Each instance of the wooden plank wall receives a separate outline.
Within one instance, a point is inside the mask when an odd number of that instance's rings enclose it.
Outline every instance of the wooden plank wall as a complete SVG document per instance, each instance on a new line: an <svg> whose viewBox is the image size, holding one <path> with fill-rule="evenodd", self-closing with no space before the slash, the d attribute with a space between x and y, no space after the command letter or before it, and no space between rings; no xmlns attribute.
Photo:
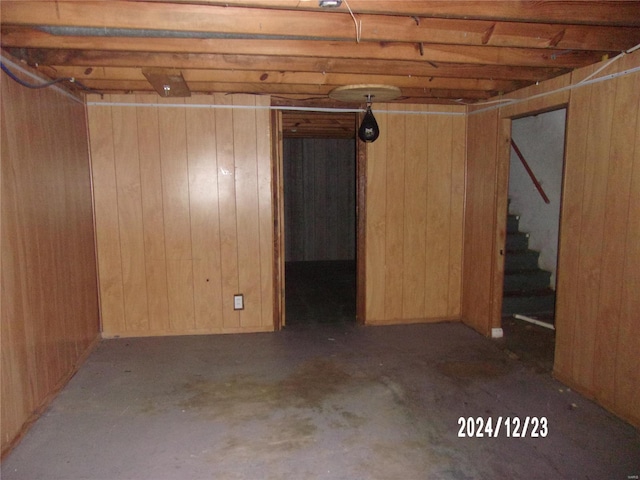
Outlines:
<svg viewBox="0 0 640 480"><path fill-rule="evenodd" d="M460 319L461 302L465 146L466 124L463 107L395 105L376 105L375 112L381 134L377 141L367 145L366 230L366 322L372 324L385 324ZM404 113L384 113L391 110ZM432 115L417 114L428 112Z"/></svg>
<svg viewBox="0 0 640 480"><path fill-rule="evenodd" d="M489 335L492 327L492 283L496 219L496 207L495 200L497 188L496 180L497 164L497 141L499 118L497 109L467 117L467 145L466 172L467 178L465 198L464 239L464 269L462 307L462 321L485 335Z"/></svg>
<svg viewBox="0 0 640 480"><path fill-rule="evenodd" d="M635 425L640 426L640 325L637 315L640 304L640 191L640 73L636 73L539 97L495 110L469 114L468 124L463 321L485 334L500 322L495 296L499 292L494 276L500 245L500 223L507 192L503 185L506 135L503 126L509 117L535 113L568 104L564 181L561 217L556 310L556 347L554 373L560 380L592 398ZM579 83L604 64L599 64L518 92L508 97L522 99ZM638 52L621 58L597 75L601 76L640 67L640 56Z"/></svg>
<svg viewBox="0 0 640 480"><path fill-rule="evenodd" d="M4 454L24 428L70 377L99 336L98 306L90 175L84 105L53 89L33 90L22 87L4 76L1 83L2 109L1 228L2 256L1 279L1 398L2 450Z"/></svg>
<svg viewBox="0 0 640 480"><path fill-rule="evenodd" d="M500 252L504 250L506 235L507 200L510 150L511 118L562 107L569 102L569 90L563 90L552 95L537 96L543 93L560 89L570 84L570 76L566 75L515 92L507 97L523 101L499 108L488 109L484 106L470 108L467 123L468 132L467 153L467 176L465 217L464 278L462 310L462 321L486 336L490 335L492 328L500 328L503 287L504 257ZM536 97L530 100L523 100L530 97ZM486 110L479 113L475 110Z"/></svg>
<svg viewBox="0 0 640 480"><path fill-rule="evenodd" d="M239 95L194 96L188 99L162 99L155 95L89 97L88 117L94 181L98 258L103 336L138 336L273 331L273 225L270 150L270 115L268 107L270 98ZM210 104L250 108L200 108L175 106L179 102L204 105ZM245 309L233 310L233 294L244 294ZM164 103L174 106L125 106L126 103Z"/></svg>
<svg viewBox="0 0 640 480"><path fill-rule="evenodd" d="M355 260L355 199L355 140L349 139L284 138L284 194L286 241L286 261Z"/></svg>
<svg viewBox="0 0 640 480"><path fill-rule="evenodd" d="M564 189L559 250L556 354L554 372L558 378L593 398L639 427L640 425L640 324L637 317L640 310L640 169L640 71L636 73L573 90L568 110ZM623 58L604 74L640 66L640 57L637 53ZM572 75L572 83L577 83L593 70L585 69Z"/></svg>

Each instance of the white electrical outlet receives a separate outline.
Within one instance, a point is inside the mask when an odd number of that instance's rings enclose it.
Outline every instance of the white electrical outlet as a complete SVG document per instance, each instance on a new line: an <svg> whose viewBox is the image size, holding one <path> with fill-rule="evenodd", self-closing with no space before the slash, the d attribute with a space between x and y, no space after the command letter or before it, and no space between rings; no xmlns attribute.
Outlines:
<svg viewBox="0 0 640 480"><path fill-rule="evenodd" d="M244 308L244 304L243 295L241 294L238 294L234 295L234 310L243 310Z"/></svg>

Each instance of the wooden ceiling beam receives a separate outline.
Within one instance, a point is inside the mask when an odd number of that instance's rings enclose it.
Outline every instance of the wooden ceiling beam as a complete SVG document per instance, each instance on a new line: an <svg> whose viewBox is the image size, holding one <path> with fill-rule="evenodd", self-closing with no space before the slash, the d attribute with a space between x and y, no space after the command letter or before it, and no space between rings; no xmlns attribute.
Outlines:
<svg viewBox="0 0 640 480"><path fill-rule="evenodd" d="M249 93L288 96L292 95L313 96L326 96L334 87L330 86L296 85L241 83L204 82L190 82L189 87L193 93ZM489 98L499 92L471 90L445 89L418 88L402 89L402 96L406 99L411 99L419 103L431 98L454 99L464 99L470 101ZM126 80L90 80L81 82L87 87L98 92L106 93L123 92L146 92L153 91L153 87L146 81Z"/></svg>
<svg viewBox="0 0 640 480"><path fill-rule="evenodd" d="M340 102L327 97L313 96L309 96L294 94L271 95L271 105L285 108L289 106L297 107L301 106L305 107L320 108L363 108L364 105ZM461 106L461 103L456 99L437 98L433 97L429 98L415 99L407 97L402 97L393 101L393 103L420 104L455 105ZM473 101L469 101L471 104Z"/></svg>
<svg viewBox="0 0 640 480"><path fill-rule="evenodd" d="M12 55L25 61L31 65L61 65L97 68L102 67L147 67L156 66L181 69L209 69L220 70L229 69L239 71L283 71L366 74L371 75L384 75L392 71L394 75L419 76L430 78L477 78L481 79L539 81L559 75L568 71L563 68L521 67L515 69L508 66L448 64L434 65L419 61L404 61L369 59L343 59L296 57L272 57L261 55L241 55L172 53L116 52L100 50L74 50L30 49L11 49Z"/></svg>
<svg viewBox="0 0 640 480"><path fill-rule="evenodd" d="M1 41L3 47L86 49L107 49L113 51L135 51L175 53L210 53L240 55L260 55L344 58L355 59L375 59L472 64L567 68L576 68L599 61L602 55L598 52L528 49L484 46L419 45L403 43L387 43L365 42L358 43L281 40L214 39L136 38L122 37L110 38L107 43L103 37L86 37L55 35L24 27L3 27Z"/></svg>
<svg viewBox="0 0 640 480"><path fill-rule="evenodd" d="M290 71L208 70L185 70L182 74L186 82L190 85L199 82L243 83L266 84L295 84L322 85L335 87L350 84L381 84L392 85L402 88L415 88L510 91L526 86L527 82L520 81L467 78L439 78L419 76L380 75L358 74L340 74ZM145 79L144 72L139 68L104 67L92 68L59 66L55 65L47 67L47 75L53 69L58 77L72 77L82 82L89 80L105 80L120 81L141 80Z"/></svg>
<svg viewBox="0 0 640 480"><path fill-rule="evenodd" d="M184 32L215 33L231 35L297 37L310 39L355 41L355 32L352 18L345 10L338 14L327 11L282 10L215 6L207 5L149 3L121 1L100 2L68 1L51 2L11 1L2 3L2 23L6 25L83 27ZM544 24L432 18L363 14L357 19L362 22L361 41L404 42L416 43L511 47L617 51L625 50L640 42L640 29L627 27ZM492 32L488 42L485 35L489 28Z"/></svg>
<svg viewBox="0 0 640 480"><path fill-rule="evenodd" d="M640 26L640 2L635 0L625 0L598 2L587 0L574 0L570 1L554 0L539 1L535 0L446 0L413 1L409 0L377 1L373 0L349 0L349 5L355 14L382 14L431 17L440 18L491 19L503 21L557 23L593 25ZM318 0L199 0L200 4L239 6L262 8L318 10ZM194 0L177 0L177 3L188 3ZM163 3L166 0L143 0ZM346 8L344 5L335 11Z"/></svg>

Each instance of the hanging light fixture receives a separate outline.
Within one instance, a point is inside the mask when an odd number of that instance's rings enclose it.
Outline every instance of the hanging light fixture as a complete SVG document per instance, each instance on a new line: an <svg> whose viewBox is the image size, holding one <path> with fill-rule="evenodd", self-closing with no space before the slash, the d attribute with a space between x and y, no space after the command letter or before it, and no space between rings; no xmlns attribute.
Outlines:
<svg viewBox="0 0 640 480"><path fill-rule="evenodd" d="M334 89L329 94L330 98L346 102L360 102L364 99L367 105L365 114L358 130L358 137L365 142L373 142L379 137L380 131L376 120L371 108L373 98L374 100L383 102L392 100L398 98L401 94L399 87L384 85L349 85Z"/></svg>

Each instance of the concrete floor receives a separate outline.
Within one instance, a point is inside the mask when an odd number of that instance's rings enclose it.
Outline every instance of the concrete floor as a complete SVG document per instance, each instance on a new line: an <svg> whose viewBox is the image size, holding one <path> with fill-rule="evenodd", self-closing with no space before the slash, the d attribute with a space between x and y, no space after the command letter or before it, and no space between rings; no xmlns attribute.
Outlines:
<svg viewBox="0 0 640 480"><path fill-rule="evenodd" d="M269 334L105 340L2 465L2 479L280 479L284 478L353 479L587 479L625 479L640 473L640 433L546 375L515 359L495 343L456 323L389 327L317 325ZM495 438L458 438L459 417L547 417L549 434L546 438L509 438L504 430Z"/></svg>
<svg viewBox="0 0 640 480"><path fill-rule="evenodd" d="M345 314L326 322L306 309L306 318L277 333L212 336L104 340L77 374L1 466L2 480L151 479L512 479L629 479L640 474L640 432L551 378L543 347L535 354L526 353L529 344L544 346L548 333L527 334L532 329L517 323L505 323L508 339L493 342L458 323L385 327L359 327ZM546 438L512 438L503 426L496 438L459 438L459 418L546 417L549 432ZM313 311L312 300L302 301Z"/></svg>

